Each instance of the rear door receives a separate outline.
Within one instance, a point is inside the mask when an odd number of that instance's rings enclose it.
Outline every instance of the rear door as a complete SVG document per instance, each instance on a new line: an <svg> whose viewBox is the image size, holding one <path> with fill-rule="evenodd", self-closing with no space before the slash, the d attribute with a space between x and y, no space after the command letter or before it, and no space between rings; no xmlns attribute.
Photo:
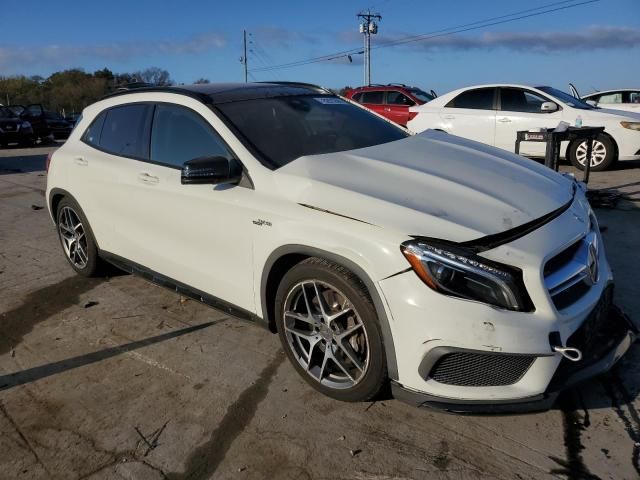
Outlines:
<svg viewBox="0 0 640 480"><path fill-rule="evenodd" d="M443 107L440 113L444 130L452 134L494 146L495 139L496 97L496 88L492 87L475 89L467 90L459 94Z"/></svg>
<svg viewBox="0 0 640 480"><path fill-rule="evenodd" d="M391 120L403 126L406 126L409 119L409 107L415 105L415 102L402 92L390 90L386 92L386 99L385 116Z"/></svg>
<svg viewBox="0 0 640 480"><path fill-rule="evenodd" d="M497 147L514 152L517 131L545 128L554 128L562 119L562 113L560 109L552 112L541 110L541 104L552 100L528 89L509 87L500 87L499 108L496 117L496 130L495 135ZM520 154L530 156L544 156L546 145L541 142L522 142L520 148Z"/></svg>
<svg viewBox="0 0 640 480"><path fill-rule="evenodd" d="M388 114L385 110L386 106L384 102L385 91L367 91L363 92L360 102L363 105L373 111L388 118L389 118Z"/></svg>
<svg viewBox="0 0 640 480"><path fill-rule="evenodd" d="M144 228L144 219L137 210L140 185L136 178L139 166L148 161L150 127L153 105L148 103L134 103L108 108L99 114L84 133L80 142L69 144L67 148L74 148L71 152L70 183L74 185L74 194L88 218L101 249L134 260L138 257L136 250L141 242L140 230Z"/></svg>

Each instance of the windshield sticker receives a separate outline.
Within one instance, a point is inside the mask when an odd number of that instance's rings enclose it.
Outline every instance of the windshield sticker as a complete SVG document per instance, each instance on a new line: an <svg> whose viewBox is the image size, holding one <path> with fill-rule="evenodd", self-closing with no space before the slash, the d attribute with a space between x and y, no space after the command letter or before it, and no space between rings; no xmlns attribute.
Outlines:
<svg viewBox="0 0 640 480"><path fill-rule="evenodd" d="M317 101L320 103L327 105L347 105L347 102L346 102L339 98L331 97L316 97L313 99Z"/></svg>

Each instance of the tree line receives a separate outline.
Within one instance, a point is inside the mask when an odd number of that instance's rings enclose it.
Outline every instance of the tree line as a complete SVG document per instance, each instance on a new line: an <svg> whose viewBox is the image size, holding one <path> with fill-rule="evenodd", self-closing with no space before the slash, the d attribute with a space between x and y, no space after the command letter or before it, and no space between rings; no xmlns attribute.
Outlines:
<svg viewBox="0 0 640 480"><path fill-rule="evenodd" d="M142 82L154 85L170 85L174 84L168 71L157 67L151 67L144 70L131 73L115 73L107 68L88 73L80 69L71 69L54 73L47 78L39 76L0 76L0 104L9 105L15 105L42 104L49 110L67 114L78 113L85 107L120 87L133 83ZM195 83L208 83L207 79L197 79Z"/></svg>

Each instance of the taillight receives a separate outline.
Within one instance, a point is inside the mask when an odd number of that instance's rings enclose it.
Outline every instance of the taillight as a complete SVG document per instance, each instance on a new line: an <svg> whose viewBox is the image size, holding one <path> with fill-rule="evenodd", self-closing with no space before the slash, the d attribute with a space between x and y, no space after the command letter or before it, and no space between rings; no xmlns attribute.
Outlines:
<svg viewBox="0 0 640 480"><path fill-rule="evenodd" d="M49 152L47 156L45 166L46 172L48 173L52 157L53 153L54 152Z"/></svg>

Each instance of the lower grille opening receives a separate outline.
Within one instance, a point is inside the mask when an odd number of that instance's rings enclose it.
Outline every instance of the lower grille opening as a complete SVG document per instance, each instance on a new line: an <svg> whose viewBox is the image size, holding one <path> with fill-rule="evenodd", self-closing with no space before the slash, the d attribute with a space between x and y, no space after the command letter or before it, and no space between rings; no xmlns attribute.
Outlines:
<svg viewBox="0 0 640 480"><path fill-rule="evenodd" d="M454 352L442 356L435 364L431 370L429 377L440 383L459 386L502 386L514 384L522 378L535 360L535 356L529 355L472 353L468 352Z"/></svg>

